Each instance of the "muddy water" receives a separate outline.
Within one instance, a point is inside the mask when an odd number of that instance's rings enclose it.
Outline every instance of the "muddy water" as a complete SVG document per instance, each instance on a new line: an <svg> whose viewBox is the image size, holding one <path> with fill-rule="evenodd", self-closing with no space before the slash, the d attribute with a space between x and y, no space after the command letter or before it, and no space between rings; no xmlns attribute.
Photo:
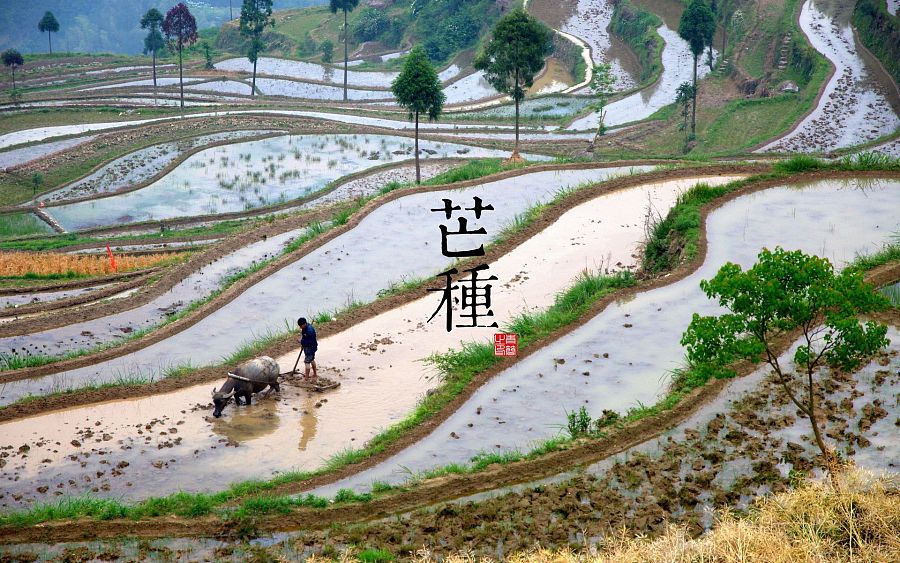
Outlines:
<svg viewBox="0 0 900 563"><path fill-rule="evenodd" d="M85 136L66 140L47 143L12 150L4 152L0 152L0 169L6 168L23 164L72 147L93 140L97 136Z"/></svg>
<svg viewBox="0 0 900 563"><path fill-rule="evenodd" d="M323 489L326 494L347 486L362 490L378 479L397 483L409 477L408 470L418 472L449 463L464 463L480 451L497 452L530 449L535 442L557 435L565 424L565 414L585 406L596 418L604 408L622 412L639 404L652 405L666 389L669 373L683 365L683 350L678 342L693 313L714 314L720 309L699 290L699 281L710 278L728 260L749 267L761 248L779 245L824 256L841 266L858 254L878 250L900 226L895 210L900 206L900 181L848 182L826 181L804 186L774 188L739 198L713 213L707 221L709 249L704 265L690 277L669 286L642 293L626 301L613 304L582 327L496 376L428 437L371 470Z"/></svg>
<svg viewBox="0 0 900 563"><path fill-rule="evenodd" d="M465 189L408 196L381 206L352 229L257 284L230 303L192 327L168 339L122 358L52 376L12 383L0 388L0 404L8 404L28 394L42 394L95 381L113 381L123 374L158 373L161 368L186 362L201 366L218 361L234 351L240 343L270 332L283 330L287 321L292 326L300 315L314 317L316 313L334 311L355 301L368 302L392 283L419 276L431 276L448 263L430 235L438 233L436 214L428 211L443 197L481 197L485 202L505 201L494 213L483 213L481 223L491 236L496 236L502 226L533 204L548 200L560 189L627 173L632 169L606 168L578 171L540 172ZM32 335L20 345L32 343ZM373 271L372 264L384 265ZM203 342L203 348L196 347L196 342ZM635 167L636 172L650 167Z"/></svg>
<svg viewBox="0 0 900 563"><path fill-rule="evenodd" d="M608 29L612 18L613 6L611 0L579 0L572 16L563 25L561 29L584 40L590 46L593 60L596 64L607 62L611 65L611 71L616 80L615 86L616 90L626 90L636 86L640 72L634 54L628 51L621 41L612 41L612 33Z"/></svg>
<svg viewBox="0 0 900 563"><path fill-rule="evenodd" d="M882 73L874 71L872 63L860 56L860 48L849 23L849 10L842 9L840 4L809 0L801 8L800 25L813 47L829 59L835 68L834 74L827 84L816 108L789 134L765 146L759 151L803 152L827 151L871 141L900 127L900 119L889 101L891 86L882 85L876 78Z"/></svg>
<svg viewBox="0 0 900 563"><path fill-rule="evenodd" d="M92 91L115 88L125 88L141 86L153 86L153 79L147 79L99 86L82 89L78 91ZM157 77L157 86L175 86L182 82L176 77ZM184 77L183 82L184 84L201 81L203 78L188 77Z"/></svg>
<svg viewBox="0 0 900 563"><path fill-rule="evenodd" d="M177 487L189 490L219 488L226 482L297 468L318 468L323 459L347 447L358 447L382 428L404 417L427 389L437 384L420 359L475 337L487 338L495 328L446 331L440 318L434 323L426 322L437 304L431 296L381 314L338 335L320 339L318 357L324 374L343 382L337 391L309 397L288 381L280 399L264 399L253 407L229 408L221 420L209 420L206 404L212 385L203 385L162 396L75 409L2 425L4 438L15 453L26 443L32 453L23 459L20 452L10 456L4 475L10 494L28 493L22 503L59 491L70 493L96 487L102 492L133 497L165 493ZM674 181L643 186L603 196L570 211L549 228L492 264L490 272L498 277L492 309L498 323L505 323L522 310L543 309L584 270L633 267L648 202L666 210L691 181ZM283 372L295 365L293 352L277 359ZM466 189L467 196L478 192L499 209L499 198L488 199L489 192ZM424 194L433 196L422 202L430 208L443 194ZM394 216L410 213L409 200L401 210L392 210ZM109 464L120 469L122 475L110 473ZM85 456L92 447L105 453ZM204 405L198 412L191 409L196 403ZM353 259L347 254L341 264ZM48 494L37 489L48 486Z"/></svg>
<svg viewBox="0 0 900 563"><path fill-rule="evenodd" d="M180 116L101 123L95 123L35 128L0 135L0 149L7 147L56 137L129 126L137 126L155 122L183 118ZM412 129L415 125L405 120L401 121L343 114L294 110L232 110L228 111L205 112L186 115L185 118L251 114L264 115L278 115L316 118L354 124L370 125L400 130ZM477 124L431 123L422 125L421 129L483 129L487 126ZM512 126L490 126L491 129L508 129Z"/></svg>
<svg viewBox="0 0 900 563"><path fill-rule="evenodd" d="M445 103L448 105L453 105L488 99L501 96L494 87L487 82L482 71L478 71L454 82L444 88L444 93L446 97Z"/></svg>
<svg viewBox="0 0 900 563"><path fill-rule="evenodd" d="M95 227L200 215L242 211L287 201L307 195L346 175L363 171L376 166L412 158L413 142L410 138L374 135L289 135L210 148L191 156L162 178L142 189L102 199L53 207L49 212L69 232ZM424 158L456 156L479 157L496 157L506 155L504 151L422 140L419 145Z"/></svg>
<svg viewBox="0 0 900 563"><path fill-rule="evenodd" d="M214 92L219 93L251 95L251 85L244 82L233 80L218 80L197 84L193 84L185 87L185 90L191 91Z"/></svg>
<svg viewBox="0 0 900 563"><path fill-rule="evenodd" d="M306 99L339 101L343 99L343 88L339 86L326 86L318 84L283 79L267 78L256 78L257 89L263 94L267 95ZM350 101L369 100L388 100L394 98L389 91L378 90L348 89L347 94Z"/></svg>
<svg viewBox="0 0 900 563"><path fill-rule="evenodd" d="M606 126L614 126L641 120L646 118L661 108L674 102L677 88L681 83L692 81L693 71L693 58L688 45L676 32L664 24L657 29L665 44L662 53L663 70L659 80L652 85L607 106L605 122ZM593 113L573 122L568 129L577 130L596 129L598 122L598 115ZM698 79L709 73L709 67L701 60L698 66Z"/></svg>
<svg viewBox="0 0 900 563"><path fill-rule="evenodd" d="M314 63L267 57L260 57L257 64L257 74L312 80L343 85L344 77L344 72L333 67ZM347 71L347 83L351 86L361 86L388 89L399 73L395 72L367 71L351 71ZM252 72L252 64L245 58L235 58L216 63L215 67L220 70L231 71Z"/></svg>
<svg viewBox="0 0 900 563"><path fill-rule="evenodd" d="M44 303L77 296L104 288L108 287L109 284L59 291L38 292L25 294L20 294L0 295L0 308L7 307L12 307L34 303Z"/></svg>

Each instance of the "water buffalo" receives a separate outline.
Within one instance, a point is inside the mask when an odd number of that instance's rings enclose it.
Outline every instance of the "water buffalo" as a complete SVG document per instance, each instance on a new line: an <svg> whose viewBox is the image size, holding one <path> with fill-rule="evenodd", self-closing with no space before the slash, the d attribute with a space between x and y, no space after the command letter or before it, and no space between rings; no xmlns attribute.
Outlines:
<svg viewBox="0 0 900 563"><path fill-rule="evenodd" d="M229 373L228 378L219 390L213 389L214 416L218 418L230 400L234 398L236 404L240 406L242 397L246 406L251 404L251 394L257 393L268 387L277 392L281 391L277 380L279 375L279 365L270 357L264 356L246 362L240 365L233 373Z"/></svg>

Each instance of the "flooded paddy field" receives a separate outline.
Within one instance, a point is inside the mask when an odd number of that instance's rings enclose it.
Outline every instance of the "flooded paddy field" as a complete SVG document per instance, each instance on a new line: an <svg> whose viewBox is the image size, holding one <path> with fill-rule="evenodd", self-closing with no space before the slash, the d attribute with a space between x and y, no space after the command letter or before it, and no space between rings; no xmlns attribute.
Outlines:
<svg viewBox="0 0 900 563"><path fill-rule="evenodd" d="M299 135L278 137L214 147L191 156L162 178L139 190L100 199L52 207L48 212L69 232L103 226L248 210L303 197L348 174L360 172L376 166L412 158L413 139L378 135ZM465 156L471 158L501 156L506 152L463 145L422 140L419 147L425 158L436 158Z"/></svg>
<svg viewBox="0 0 900 563"><path fill-rule="evenodd" d="M814 48L825 56L835 66L835 72L825 87L816 107L791 131L780 139L766 145L758 151L803 152L825 152L871 141L896 130L900 125L896 88L888 78L879 79L883 73L868 59L861 56L861 48L849 23L850 10L841 10L841 3L809 0L803 5L800 16L800 26Z"/></svg>
<svg viewBox="0 0 900 563"><path fill-rule="evenodd" d="M610 63L612 74L615 78L615 89L621 91L637 87L639 72L634 54L628 51L620 39L614 38L608 28L612 19L613 5L609 0L578 0L572 14L564 23L561 30L583 39L591 48L592 58L595 64Z"/></svg>
<svg viewBox="0 0 900 563"><path fill-rule="evenodd" d="M672 285L652 290L613 304L588 323L494 377L461 408L423 440L371 470L321 489L319 493L332 493L344 486L367 491L373 481L402 482L414 474L450 463L464 463L480 452L528 451L535 444L558 434L567 414L585 406L595 415L606 409L622 413L640 404L651 405L667 390L668 374L684 365L680 337L695 312L704 315L720 313L720 308L700 291L699 280L710 278L726 260L749 267L761 248L778 246L818 254L842 266L859 254L878 250L900 226L894 210L900 202L897 181L856 182L825 181L810 185L773 188L740 197L712 213L707 222L709 249L704 265L692 275ZM628 345L637 340L642 346Z"/></svg>
<svg viewBox="0 0 900 563"><path fill-rule="evenodd" d="M61 412L1 425L11 444L25 439L43 449L39 455L12 460L5 475L13 488L26 477L28 487L49 478L45 491L88 490L137 498L150 493L160 494L174 484L165 476L169 470L179 471L178 488L207 490L210 482L269 474L273 471L317 468L325 458L346 448L361 445L380 429L403 417L426 390L436 384L419 361L431 352L459 345L462 333L445 332L443 325L424 322L434 307L433 298L424 298L380 314L343 332L320 340L320 356L334 359L322 364L328 376L340 379L342 387L326 395L308 395L286 383L280 399L261 399L254 407L229 409L221 420L205 419L210 385L192 387L170 394ZM648 201L665 210L694 179L640 185L603 195L569 210L554 224L491 264L491 270L502 282L492 307L498 320L504 322L521 310L543 309L584 270L633 268ZM276 359L286 372L296 359L293 352ZM404 197L400 201L419 197L439 202L440 193ZM410 201L404 201L403 210L423 209ZM493 201L477 187L463 193L481 193L485 201ZM30 463L36 457L52 460L46 465ZM104 453L85 456L87 445ZM714 177L709 181L723 183L728 177ZM342 253L341 265L353 257ZM259 293L241 296L259 300ZM139 436L133 430L136 424L142 426ZM105 471L108 462L118 471ZM247 459L259 460L260 464L247 464ZM206 320L218 327L213 315Z"/></svg>
<svg viewBox="0 0 900 563"><path fill-rule="evenodd" d="M211 134L184 140L156 145L136 151L113 161L91 174L64 187L41 196L41 201L51 203L100 194L115 192L149 180L164 170L173 162L185 153L202 146L225 141L233 141L248 137L259 136L278 132L271 130L232 131Z"/></svg>
<svg viewBox="0 0 900 563"><path fill-rule="evenodd" d="M663 68L660 78L653 84L610 104L606 108L605 126L614 126L641 120L646 118L663 107L672 103L675 99L678 86L685 82L691 82L693 70L693 58L688 44L673 30L664 24L657 29L665 44L662 53L662 62ZM577 130L596 129L599 122L599 114L593 113L575 120L568 129ZM709 67L701 63L698 67L698 79L709 73Z"/></svg>
<svg viewBox="0 0 900 563"><path fill-rule="evenodd" d="M0 169L5 169L24 164L73 147L83 143L87 143L96 138L96 134L64 140L46 143L0 152Z"/></svg>
<svg viewBox="0 0 900 563"><path fill-rule="evenodd" d="M427 235L414 245L406 244L410 232L428 233L434 231L434 218L429 205L441 199L439 192L405 197L381 206L352 229L256 284L227 305L177 335L120 358L50 376L8 383L0 388L0 405L11 403L30 394L44 394L67 388L112 381L125 376L157 377L168 368L189 363L195 366L216 362L233 352L238 343L284 329L286 322L293 325L297 316L313 317L318 313L335 311L355 302L368 302L376 298L379 291L406 280L436 274L448 261L429 244ZM485 202L505 198L508 202L495 213L485 214L481 223L493 235L530 206L550 199L561 189L628 173L632 169L613 167L580 171L540 172L488 183L459 191L447 191L444 198L464 193L464 197L480 196ZM390 266L373 270L363 259L364 255ZM39 335L23 335L17 348L33 344ZM48 337L47 346L54 345L58 339ZM195 343L200 337L205 347L198 349ZM298 293L295 289L299 282L304 289Z"/></svg>

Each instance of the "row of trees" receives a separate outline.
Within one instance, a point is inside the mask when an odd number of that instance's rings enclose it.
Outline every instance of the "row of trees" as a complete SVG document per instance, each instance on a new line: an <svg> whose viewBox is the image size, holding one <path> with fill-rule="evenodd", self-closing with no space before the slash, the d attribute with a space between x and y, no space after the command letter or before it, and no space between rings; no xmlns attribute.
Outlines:
<svg viewBox="0 0 900 563"><path fill-rule="evenodd" d="M180 105L184 108L183 73L183 50L197 42L198 36L196 20L185 3L179 3L168 11L164 17L155 7L149 10L141 17L140 27L149 31L144 40L144 53L152 55L153 86L157 87L156 62L158 53L166 46L173 51L177 51L179 60ZM248 38L247 56L249 61L253 63L253 74L251 95L255 95L256 69L259 54L264 48L262 35L266 28L275 24L272 15L273 0L243 0L239 24L241 34ZM207 48L207 65L211 64L210 55Z"/></svg>
<svg viewBox="0 0 900 563"><path fill-rule="evenodd" d="M545 26L522 9L515 9L499 20L492 31L490 39L483 50L474 61L475 68L484 72L486 80L499 91L512 97L515 104L515 148L511 159L518 159L519 137L519 104L524 97L527 89L533 85L534 78L544 65L544 59L552 48L552 32ZM431 63L423 46L416 46L405 59L402 71L392 84L391 90L399 105L407 109L410 117L415 123L415 148L416 182L421 183L419 152L419 118L424 115L430 120L439 119L446 98L437 71Z"/></svg>

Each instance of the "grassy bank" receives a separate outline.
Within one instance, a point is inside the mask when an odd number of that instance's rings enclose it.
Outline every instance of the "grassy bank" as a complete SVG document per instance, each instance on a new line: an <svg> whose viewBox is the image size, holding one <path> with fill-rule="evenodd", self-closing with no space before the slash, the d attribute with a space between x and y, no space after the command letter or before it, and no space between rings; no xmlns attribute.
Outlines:
<svg viewBox="0 0 900 563"><path fill-rule="evenodd" d="M615 5L609 29L624 40L627 45L636 53L641 66L640 83L645 84L655 81L662 71L661 54L664 46L664 42L656 30L663 22L658 16L644 9L637 7L627 0L620 0Z"/></svg>
<svg viewBox="0 0 900 563"><path fill-rule="evenodd" d="M900 16L891 15L887 10L886 0L857 0L853 15L853 24L856 29L863 44L878 58L888 71L895 83L900 84Z"/></svg>

